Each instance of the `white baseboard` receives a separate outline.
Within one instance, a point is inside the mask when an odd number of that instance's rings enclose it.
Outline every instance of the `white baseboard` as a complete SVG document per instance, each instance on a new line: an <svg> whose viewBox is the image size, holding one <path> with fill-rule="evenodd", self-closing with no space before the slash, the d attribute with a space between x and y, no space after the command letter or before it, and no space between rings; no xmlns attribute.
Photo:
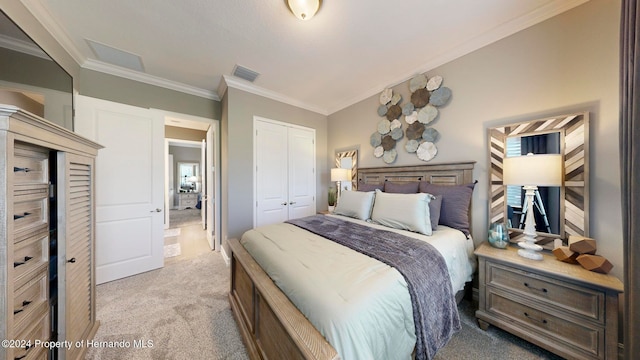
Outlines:
<svg viewBox="0 0 640 360"><path fill-rule="evenodd" d="M225 262L227 267L230 266L230 258L226 253L224 246L219 247L221 248L220 252Z"/></svg>

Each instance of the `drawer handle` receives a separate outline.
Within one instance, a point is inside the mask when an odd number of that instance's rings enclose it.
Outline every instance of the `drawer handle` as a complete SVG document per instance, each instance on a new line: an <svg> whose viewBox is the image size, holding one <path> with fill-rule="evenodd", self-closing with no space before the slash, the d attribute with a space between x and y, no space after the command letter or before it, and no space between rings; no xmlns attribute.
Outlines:
<svg viewBox="0 0 640 360"><path fill-rule="evenodd" d="M528 283L524 283L524 286L530 289L538 291L545 293L546 293L549 291L545 288L538 288L530 286Z"/></svg>
<svg viewBox="0 0 640 360"><path fill-rule="evenodd" d="M32 347L28 345L26 346L25 346L24 350L27 351L24 355L18 357L14 357L14 360L19 360L25 358L28 354L28 350Z"/></svg>
<svg viewBox="0 0 640 360"><path fill-rule="evenodd" d="M547 320L546 319L542 319L542 320L531 317L527 312L524 312L524 315L529 319L533 321L535 321L543 324L547 324Z"/></svg>
<svg viewBox="0 0 640 360"><path fill-rule="evenodd" d="M25 212L21 215L14 215L14 220L20 219L25 217L29 215L31 215L31 213L27 212Z"/></svg>
<svg viewBox="0 0 640 360"><path fill-rule="evenodd" d="M71 263L76 263L76 258L74 257L70 259L66 262Z"/></svg>
<svg viewBox="0 0 640 360"><path fill-rule="evenodd" d="M18 167L14 167L14 172L24 172L26 173L32 171L31 169L26 167L22 168Z"/></svg>
<svg viewBox="0 0 640 360"><path fill-rule="evenodd" d="M27 256L25 256L23 262L14 262L14 268L19 266L23 265L30 260L34 258L33 257Z"/></svg>
<svg viewBox="0 0 640 360"><path fill-rule="evenodd" d="M23 311L26 307L27 306L33 302L29 301L26 300L22 302L22 308L17 310L14 310L14 315L15 315Z"/></svg>

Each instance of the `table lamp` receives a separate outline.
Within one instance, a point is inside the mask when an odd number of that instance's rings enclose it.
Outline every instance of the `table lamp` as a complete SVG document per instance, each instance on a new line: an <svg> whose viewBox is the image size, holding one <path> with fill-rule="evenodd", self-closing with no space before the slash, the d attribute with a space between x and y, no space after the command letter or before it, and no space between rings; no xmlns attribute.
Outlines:
<svg viewBox="0 0 640 360"><path fill-rule="evenodd" d="M562 173L563 159L561 154L528 154L523 156L509 157L504 158L503 165L503 184L523 186L526 198L526 214L524 232L524 240L517 244L522 248L518 250L518 254L523 257L534 260L542 260L542 256L539 252L543 248L539 245L535 244L536 240L536 230L534 213L533 209L535 196L539 186L561 186L563 179Z"/></svg>
<svg viewBox="0 0 640 360"><path fill-rule="evenodd" d="M338 191L337 192L337 201L338 203L340 198L341 192L341 182L346 181L351 181L351 171L350 169L342 168L332 168L331 171L331 180L332 182L336 182Z"/></svg>

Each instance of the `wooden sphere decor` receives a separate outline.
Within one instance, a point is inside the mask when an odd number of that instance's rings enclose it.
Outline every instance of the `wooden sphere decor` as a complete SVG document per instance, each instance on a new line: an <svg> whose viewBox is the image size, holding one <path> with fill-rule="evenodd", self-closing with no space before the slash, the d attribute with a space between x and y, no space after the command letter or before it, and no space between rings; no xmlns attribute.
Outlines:
<svg viewBox="0 0 640 360"><path fill-rule="evenodd" d="M570 250L577 253L582 254L595 254L597 249L596 240L589 238L580 236L576 236L570 235L568 241Z"/></svg>
<svg viewBox="0 0 640 360"><path fill-rule="evenodd" d="M556 248L552 251L555 256L556 256L557 260L568 263L574 264L578 264L577 257L581 254L571 251L569 247L565 246L561 246L561 247Z"/></svg>
<svg viewBox="0 0 640 360"><path fill-rule="evenodd" d="M598 255L584 254L578 256L577 260L585 269L600 273L607 274L612 270L613 266L607 259Z"/></svg>

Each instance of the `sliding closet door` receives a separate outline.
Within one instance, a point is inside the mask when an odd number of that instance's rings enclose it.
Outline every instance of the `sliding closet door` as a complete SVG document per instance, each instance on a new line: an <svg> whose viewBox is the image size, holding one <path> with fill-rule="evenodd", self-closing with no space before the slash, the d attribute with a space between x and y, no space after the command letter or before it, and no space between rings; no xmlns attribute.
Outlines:
<svg viewBox="0 0 640 360"><path fill-rule="evenodd" d="M315 130L268 120L257 120L254 122L256 131L255 144L255 153L256 207L255 224L258 226L282 222L291 219L312 215L316 213L315 196L316 191L315 156Z"/></svg>

